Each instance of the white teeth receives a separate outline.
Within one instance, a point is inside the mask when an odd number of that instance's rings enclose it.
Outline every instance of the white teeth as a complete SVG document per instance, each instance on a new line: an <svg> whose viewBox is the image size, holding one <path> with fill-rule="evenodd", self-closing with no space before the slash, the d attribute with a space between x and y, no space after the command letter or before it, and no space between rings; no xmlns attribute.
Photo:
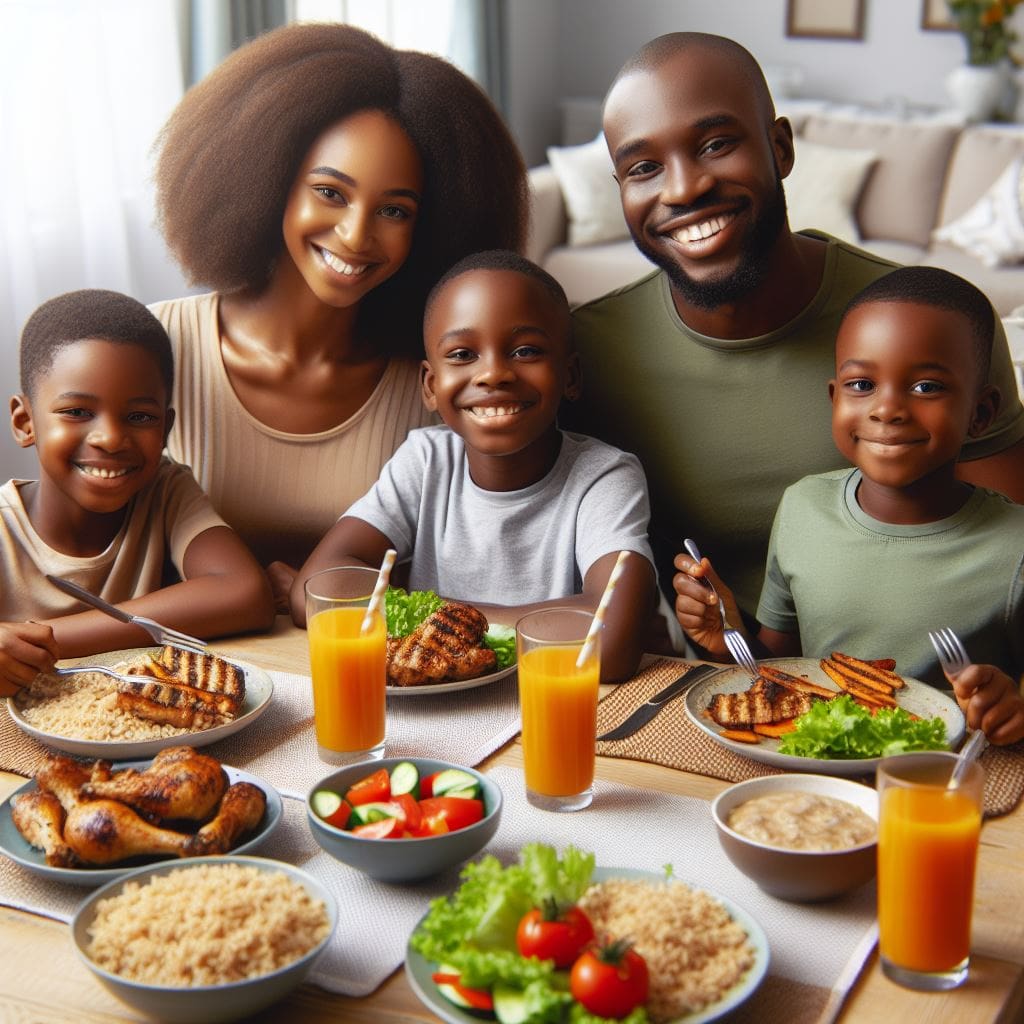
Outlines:
<svg viewBox="0 0 1024 1024"><path fill-rule="evenodd" d="M334 254L325 249L319 249L320 252L325 262L334 270L346 276L358 276L364 273L368 270L370 265L366 264L357 266L346 262Z"/></svg>
<svg viewBox="0 0 1024 1024"><path fill-rule="evenodd" d="M483 418L492 418L496 416L501 416L512 415L522 410L524 406L520 404L508 406L495 406L473 407L469 410L473 415Z"/></svg>
<svg viewBox="0 0 1024 1024"><path fill-rule="evenodd" d="M118 478L127 475L132 469L127 468L116 470L110 470L99 467L81 465L78 467L84 474L105 479Z"/></svg>
<svg viewBox="0 0 1024 1024"><path fill-rule="evenodd" d="M722 215L683 227L673 233L672 237L679 242L694 242L709 238L720 231L733 219L732 215Z"/></svg>

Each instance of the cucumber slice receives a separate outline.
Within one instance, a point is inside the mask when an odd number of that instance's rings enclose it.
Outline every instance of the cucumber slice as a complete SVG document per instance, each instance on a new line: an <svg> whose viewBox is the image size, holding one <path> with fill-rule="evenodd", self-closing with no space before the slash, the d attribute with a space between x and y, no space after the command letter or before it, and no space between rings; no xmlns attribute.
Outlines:
<svg viewBox="0 0 1024 1024"><path fill-rule="evenodd" d="M479 784L474 776L460 769L447 769L440 772L435 776L433 784L433 795L436 797L450 795L455 791L475 790L473 796L478 796L480 788Z"/></svg>
<svg viewBox="0 0 1024 1024"><path fill-rule="evenodd" d="M318 790L312 795L310 803L315 814L324 819L331 817L341 807L342 797L338 793L328 790Z"/></svg>
<svg viewBox="0 0 1024 1024"><path fill-rule="evenodd" d="M494 1004L494 1012L500 1024L520 1024L527 1019L527 1012L524 994L522 990L497 982L494 987L492 993Z"/></svg>
<svg viewBox="0 0 1024 1024"><path fill-rule="evenodd" d="M462 995L454 985L442 982L435 982L438 990L444 997L454 1005L473 1015L491 1017L491 1013L477 1009ZM458 975L459 971L449 965L440 965L437 974L447 974Z"/></svg>
<svg viewBox="0 0 1024 1024"><path fill-rule="evenodd" d="M451 798L480 799L480 791L478 786L470 788L446 791L443 795L446 797Z"/></svg>
<svg viewBox="0 0 1024 1024"><path fill-rule="evenodd" d="M390 776L391 795L395 797L409 792L417 800L419 796L419 771L413 763L405 761L396 765L392 770Z"/></svg>
<svg viewBox="0 0 1024 1024"><path fill-rule="evenodd" d="M350 821L351 826L371 823L396 816L394 809L390 804L381 802L373 802L365 804L353 806Z"/></svg>

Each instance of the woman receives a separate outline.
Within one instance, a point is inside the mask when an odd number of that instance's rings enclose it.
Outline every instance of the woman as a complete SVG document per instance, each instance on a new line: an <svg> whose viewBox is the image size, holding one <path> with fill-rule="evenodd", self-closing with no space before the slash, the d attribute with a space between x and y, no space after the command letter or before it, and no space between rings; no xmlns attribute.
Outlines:
<svg viewBox="0 0 1024 1024"><path fill-rule="evenodd" d="M446 269L470 251L521 245L525 228L527 179L520 154L489 99L464 75L439 57L391 48L363 31L344 25L313 24L278 28L235 52L184 97L158 138L157 198L160 223L170 249L193 281L216 291L153 306L173 340L177 369L174 402L178 417L167 445L173 457L191 466L216 508L269 566L276 593L286 595L291 577L339 513L367 490L408 431L431 421L418 396L422 311L427 291Z"/></svg>

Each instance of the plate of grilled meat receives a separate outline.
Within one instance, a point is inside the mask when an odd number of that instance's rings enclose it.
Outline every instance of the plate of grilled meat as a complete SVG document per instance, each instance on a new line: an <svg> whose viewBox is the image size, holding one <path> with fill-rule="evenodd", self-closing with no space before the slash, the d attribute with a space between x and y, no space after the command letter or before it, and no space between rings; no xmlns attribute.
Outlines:
<svg viewBox="0 0 1024 1024"><path fill-rule="evenodd" d="M954 750L965 732L963 713L952 696L921 681L897 675L893 659L864 660L835 651L830 657L818 660L807 658L770 659L758 662L759 677L755 680L740 666L727 666L697 682L686 694L685 708L692 721L715 741L741 755L787 771L805 771L844 776L858 776L875 771L879 757L848 760L801 757L779 753L779 737L793 729L795 720L810 710L815 701L828 701L844 693L869 710L898 707L919 718L942 718L950 745Z"/></svg>
<svg viewBox="0 0 1024 1024"><path fill-rule="evenodd" d="M272 786L256 776L228 766L187 746L165 748L153 760L113 764L105 760L85 762L60 754L48 755L34 777L0 804L0 852L43 877L80 886L96 887L138 866L162 859L251 852L266 840L283 818L282 800Z"/></svg>
<svg viewBox="0 0 1024 1024"><path fill-rule="evenodd" d="M516 670L514 665L498 669L496 652L483 641L489 626L487 618L474 606L456 601L446 601L404 637L387 637L387 693L398 696L436 694L478 687L508 676Z"/></svg>
<svg viewBox="0 0 1024 1024"><path fill-rule="evenodd" d="M269 706L274 686L269 674L256 666L207 653L199 654L173 647L120 650L79 660L82 665L103 665L136 678L129 681L94 672L63 676L43 676L6 703L10 716L19 727L48 747L81 756L116 760L150 757L167 747L186 743L196 748L221 740L253 723Z"/></svg>

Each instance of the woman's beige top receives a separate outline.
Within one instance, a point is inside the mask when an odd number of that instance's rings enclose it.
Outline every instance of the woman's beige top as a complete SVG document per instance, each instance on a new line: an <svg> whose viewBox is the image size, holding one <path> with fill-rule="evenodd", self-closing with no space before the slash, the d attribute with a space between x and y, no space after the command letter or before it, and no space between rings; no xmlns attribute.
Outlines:
<svg viewBox="0 0 1024 1024"><path fill-rule="evenodd" d="M435 422L421 401L418 362L392 359L371 396L353 416L330 430L312 434L290 434L259 423L243 406L232 389L221 355L218 315L219 295L212 293L159 303L151 307L170 335L174 351L176 420L168 441L171 457L189 466L221 516L243 537L263 564L280 559L298 568L335 520L376 481L381 469L411 429Z"/></svg>

